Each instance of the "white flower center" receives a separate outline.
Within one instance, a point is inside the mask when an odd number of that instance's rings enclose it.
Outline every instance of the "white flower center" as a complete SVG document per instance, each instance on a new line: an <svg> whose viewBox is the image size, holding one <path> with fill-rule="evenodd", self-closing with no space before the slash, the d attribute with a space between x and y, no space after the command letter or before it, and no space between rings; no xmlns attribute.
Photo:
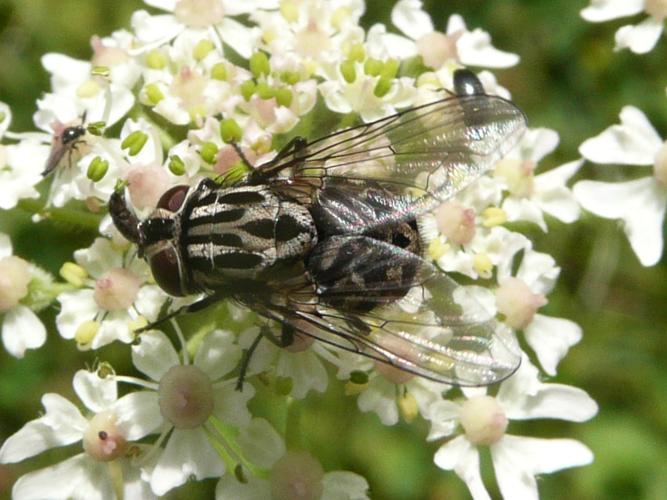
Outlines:
<svg viewBox="0 0 667 500"><path fill-rule="evenodd" d="M6 311L16 306L22 298L26 296L28 292L28 285L31 278L29 264L24 260L15 256L8 256L0 259L0 312Z"/></svg>
<svg viewBox="0 0 667 500"><path fill-rule="evenodd" d="M521 280L517 278L511 277L504 281L496 291L496 303L498 311L505 316L505 322L514 329L521 330L531 323L538 308L548 303L544 295L535 293Z"/></svg>
<svg viewBox="0 0 667 500"><path fill-rule="evenodd" d="M177 19L183 23L189 26L202 28L220 23L224 17L224 9L221 0L179 0L175 7L174 13Z"/></svg>
<svg viewBox="0 0 667 500"><path fill-rule="evenodd" d="M104 462L113 460L124 455L127 449L127 443L125 437L119 430L116 424L116 415L108 411L97 413L89 422L88 427L84 433L83 438L83 447L86 453L96 460Z"/></svg>
<svg viewBox="0 0 667 500"><path fill-rule="evenodd" d="M656 154L654 164L654 175L657 180L665 187L667 187L667 142L666 140Z"/></svg>
<svg viewBox="0 0 667 500"><path fill-rule="evenodd" d="M480 396L466 400L462 405L459 416L461 424L469 441L476 445L490 445L495 443L503 437L508 424L508 420L504 411L496 399L490 396Z"/></svg>
<svg viewBox="0 0 667 500"><path fill-rule="evenodd" d="M132 167L127 174L128 189L132 203L138 209L152 208L156 206L161 196L171 185L166 169L159 165L153 165L139 166Z"/></svg>
<svg viewBox="0 0 667 500"><path fill-rule="evenodd" d="M159 392L159 404L162 416L177 428L190 429L201 426L212 413L214 408L213 387L210 378L198 367L191 365L178 365L173 367L160 379Z"/></svg>
<svg viewBox="0 0 667 500"><path fill-rule="evenodd" d="M667 15L667 0L645 0L645 11L651 16L658 19L664 19Z"/></svg>
<svg viewBox="0 0 667 500"><path fill-rule="evenodd" d="M422 58L425 65L437 69L443 66L445 62L451 59L457 60L457 49L456 42L458 37L454 37L446 35L440 32L435 31L421 36L416 42L418 51Z"/></svg>
<svg viewBox="0 0 667 500"><path fill-rule="evenodd" d="M467 209L458 202L446 202L437 209L435 213L438 229L449 240L455 243L462 245L469 243L472 239L475 233L475 212L471 209Z"/></svg>
<svg viewBox="0 0 667 500"><path fill-rule="evenodd" d="M129 309L135 301L141 285L141 281L132 271L122 268L113 268L108 271L100 278L96 280L94 295L94 299L97 305L101 308L108 311L116 311Z"/></svg>
<svg viewBox="0 0 667 500"><path fill-rule="evenodd" d="M97 36L93 36L91 40L91 45L93 49L94 53L92 60L92 65L97 66L112 67L121 64L126 63L130 58L124 50L116 47L108 47L104 45L101 39Z"/></svg>
<svg viewBox="0 0 667 500"><path fill-rule="evenodd" d="M306 452L289 451L272 466L270 482L271 490L271 496L273 500L316 500L320 498L323 492L323 484L324 470L319 462Z"/></svg>
<svg viewBox="0 0 667 500"><path fill-rule="evenodd" d="M170 89L172 94L176 97L180 99L182 107L193 117L206 114L205 106L206 102L204 94L208 81L203 76L187 67L184 67L174 79Z"/></svg>
<svg viewBox="0 0 667 500"><path fill-rule="evenodd" d="M533 194L534 188L534 171L535 165L532 161L507 158L500 161L496 166L494 172L494 176L502 178L505 182L510 193L515 196L521 198L528 198Z"/></svg>

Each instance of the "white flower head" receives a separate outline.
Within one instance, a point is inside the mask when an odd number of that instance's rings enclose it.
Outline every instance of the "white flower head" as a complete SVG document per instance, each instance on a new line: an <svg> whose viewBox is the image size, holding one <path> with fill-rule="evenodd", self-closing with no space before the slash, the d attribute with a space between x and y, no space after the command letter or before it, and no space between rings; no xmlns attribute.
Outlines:
<svg viewBox="0 0 667 500"><path fill-rule="evenodd" d="M537 369L525 358L516 374L501 384L497 397L486 396L483 391L470 391L469 398L462 403L443 401L434 406L432 416L441 418L434 424L428 439L436 439L453 434L457 423L462 426L463 434L448 441L436 452L434 459L437 466L446 470L452 470L465 482L475 499L490 499L480 474L478 446L489 446L499 488L504 498L538 498L536 475L588 464L594 459L591 451L580 442L570 439L549 439L520 437L505 433L512 420L548 418L582 422L592 418L597 412L597 405L583 390L560 384L544 384L539 381Z"/></svg>
<svg viewBox="0 0 667 500"><path fill-rule="evenodd" d="M641 167L653 167L652 175L624 182L610 183L586 180L578 182L573 189L575 197L585 209L601 217L621 220L626 235L632 248L643 266L652 266L659 261L663 251L663 224L667 202L667 147L646 117L638 108L627 106L621 110L620 119L621 123L610 127L597 136L587 140L580 145L580 152L584 158L595 163L606 164L635 165Z"/></svg>
<svg viewBox="0 0 667 500"><path fill-rule="evenodd" d="M12 355L19 358L23 357L27 349L33 349L41 347L46 339L46 330L43 324L32 309L23 303L28 297L30 283L36 276L36 269L31 264L16 256L12 255L12 246L10 238L6 234L0 233L0 318L2 322L2 341L6 350Z"/></svg>
<svg viewBox="0 0 667 500"><path fill-rule="evenodd" d="M495 68L511 67L519 63L519 56L498 50L492 46L489 34L478 28L469 32L461 15L453 14L448 20L446 33L436 31L430 18L423 10L421 0L400 0L394 7L391 15L393 24L401 30L408 38L388 33L384 40L391 54L405 58L420 54L426 65L436 69L440 68L448 61L455 61L466 66L477 66Z"/></svg>
<svg viewBox="0 0 667 500"><path fill-rule="evenodd" d="M667 6L663 0L591 0L591 4L581 11L581 17L590 22L602 22L623 17L632 16L644 11L649 15L643 21L636 25L627 25L618 29L615 35L615 50L620 50L628 48L634 53L643 54L653 50L664 28L664 21L667 16Z"/></svg>
<svg viewBox="0 0 667 500"><path fill-rule="evenodd" d="M132 466L130 458L133 452L131 443L155 431L160 421L138 420L135 415L137 400L136 395L132 393L118 399L117 386L112 377L101 378L96 374L82 369L75 374L73 381L74 390L87 409L84 415L73 403L57 394L45 394L41 400L46 413L41 417L28 423L5 441L0 449L0 463L18 462L53 448L81 442L84 451L60 463L22 476L14 485L12 493L14 499L35 498L74 499L79 500L115 498L118 485L118 478L122 480L122 489L127 497L154 498L147 485L140 478L138 469ZM117 476L109 466L110 461L117 464L121 475Z"/></svg>
<svg viewBox="0 0 667 500"><path fill-rule="evenodd" d="M58 299L62 307L55 321L60 334L65 338L76 340L79 347L86 349L96 349L117 340L127 343L132 342L135 337L134 330L156 319L166 296L156 285L148 284L149 272L145 263L135 257L128 266L123 265L126 255L123 249L117 247L109 240L98 237L89 249L78 250L75 254L77 265L70 263L76 270L75 274L79 277L78 290L61 293Z"/></svg>
<svg viewBox="0 0 667 500"><path fill-rule="evenodd" d="M298 498L317 498L323 500L363 500L368 498L368 484L363 477L348 471L334 471L325 473L323 467L310 453L303 451L287 450L284 442L266 420L254 419L249 426L242 430L239 439L240 446L254 463L269 471L267 479L254 476L245 477L243 482L233 475L225 475L219 482L216 489L216 500L236 500L240 498L251 498L255 500L287 499Z"/></svg>

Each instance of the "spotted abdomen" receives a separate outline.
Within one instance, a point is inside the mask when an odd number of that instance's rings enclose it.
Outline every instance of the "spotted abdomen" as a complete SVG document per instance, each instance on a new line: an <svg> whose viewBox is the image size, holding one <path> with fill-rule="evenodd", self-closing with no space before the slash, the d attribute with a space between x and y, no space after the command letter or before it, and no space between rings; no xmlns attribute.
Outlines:
<svg viewBox="0 0 667 500"><path fill-rule="evenodd" d="M190 265L195 282L204 283L208 289L234 284L234 280L250 281L259 280L265 281L265 275L273 268L297 259L302 259L317 241L317 231L308 210L302 206L279 196L266 185L226 188L213 187L199 191L189 200L181 221L181 235L184 246L184 253Z"/></svg>

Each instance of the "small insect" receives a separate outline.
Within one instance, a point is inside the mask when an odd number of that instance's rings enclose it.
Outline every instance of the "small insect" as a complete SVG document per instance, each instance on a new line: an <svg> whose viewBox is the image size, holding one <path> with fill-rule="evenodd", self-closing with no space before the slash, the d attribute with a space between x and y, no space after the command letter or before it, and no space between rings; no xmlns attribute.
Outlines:
<svg viewBox="0 0 667 500"><path fill-rule="evenodd" d="M84 111L80 124L64 127L60 130L57 130L53 137L51 149L41 176L46 177L58 167L67 154L68 160L71 164L71 155L77 150L77 146L83 142L83 137L86 133L86 129L84 125L86 116Z"/></svg>
<svg viewBox="0 0 667 500"><path fill-rule="evenodd" d="M478 305L452 279L422 256L425 245L416 219L466 187L495 164L514 146L526 127L525 116L511 101L485 94L478 78L466 69L454 73L454 93L447 98L309 142L300 137L291 141L274 159L252 170L244 179L228 187L206 178L194 186L175 186L163 194L154 213L141 222L126 203L123 189L115 190L108 205L116 227L129 240L137 244L139 255L146 259L159 286L173 297L204 293L204 298L168 316L197 310L229 297L283 326L281 335L264 334L279 345L288 346L297 336L310 337L439 382L467 386L488 385L512 375L521 361L514 334Z"/></svg>

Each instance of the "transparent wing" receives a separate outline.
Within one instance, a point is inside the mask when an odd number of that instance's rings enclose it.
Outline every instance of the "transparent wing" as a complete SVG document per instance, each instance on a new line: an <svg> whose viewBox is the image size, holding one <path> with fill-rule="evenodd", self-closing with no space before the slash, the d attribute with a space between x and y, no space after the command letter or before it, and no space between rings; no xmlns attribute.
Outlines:
<svg viewBox="0 0 667 500"><path fill-rule="evenodd" d="M290 170L292 181L306 181L319 188L325 187L330 179L343 178L350 180L369 181L396 195L409 195L411 201L401 204L393 214L384 216L388 220L403 220L429 210L463 189L489 169L515 145L527 126L525 116L513 103L502 98L482 94L449 97L443 100L410 109L372 123L344 130L310 143L295 146L293 153L287 156L281 155L275 160L259 168L257 176L275 175L278 171Z"/></svg>
<svg viewBox="0 0 667 500"><path fill-rule="evenodd" d="M396 265L412 267L410 279L367 281L361 288L352 286L348 276L352 269L341 269L339 276L329 275L325 285L290 290L268 302L248 304L254 309L267 317L291 326L298 332L335 346L366 356L429 379L453 385L470 386L486 385L501 381L512 374L520 366L520 351L512 331L500 323L460 286L428 262L413 254L389 244L363 237L341 237L340 244L349 239L366 240L374 247L375 263L360 264L357 270L376 268L389 259Z"/></svg>

